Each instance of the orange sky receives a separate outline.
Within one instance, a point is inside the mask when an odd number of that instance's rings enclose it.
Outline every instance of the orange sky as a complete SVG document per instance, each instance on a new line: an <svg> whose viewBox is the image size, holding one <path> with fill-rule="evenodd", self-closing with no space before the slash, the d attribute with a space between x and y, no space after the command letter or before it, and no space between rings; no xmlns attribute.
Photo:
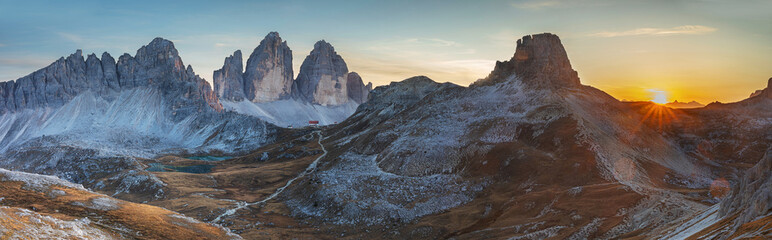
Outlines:
<svg viewBox="0 0 772 240"><path fill-rule="evenodd" d="M0 8L0 81L15 80L81 48L84 54L109 52L116 57L124 53L134 54L137 49L157 36L173 40L185 64L193 65L195 72L211 82L212 71L221 68L224 58L241 49L247 57L269 31L278 31L292 50L295 75L316 41L323 39L331 43L348 64L349 70L358 72L366 82L383 85L418 75L425 75L437 81L467 85L489 74L497 60L508 60L514 53L516 40L525 35L546 32L554 33L561 37L573 65L584 84L594 86L621 100L651 100L654 91L664 91L669 101L730 102L745 99L755 90L763 88L772 74L772 0L723 1L705 0L659 0L647 1L571 0L409 1L405 0L383 1L236 1L226 4L207 1L188 4L154 1L154 8L147 8L147 1L143 0L105 4L99 0L42 2L26 1Z"/></svg>

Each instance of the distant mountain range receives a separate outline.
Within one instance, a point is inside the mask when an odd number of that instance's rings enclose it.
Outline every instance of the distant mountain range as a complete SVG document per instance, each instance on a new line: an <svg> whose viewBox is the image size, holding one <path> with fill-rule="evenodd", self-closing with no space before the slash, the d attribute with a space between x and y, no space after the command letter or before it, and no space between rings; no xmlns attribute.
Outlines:
<svg viewBox="0 0 772 240"><path fill-rule="evenodd" d="M674 102L666 103L665 106L673 108L695 108L704 107L705 105L695 101L685 102L678 102L676 99Z"/></svg>

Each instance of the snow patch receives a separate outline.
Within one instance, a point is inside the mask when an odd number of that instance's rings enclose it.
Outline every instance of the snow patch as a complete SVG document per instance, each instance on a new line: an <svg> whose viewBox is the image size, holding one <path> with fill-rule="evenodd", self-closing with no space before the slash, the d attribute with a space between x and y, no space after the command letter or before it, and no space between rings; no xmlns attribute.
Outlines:
<svg viewBox="0 0 772 240"><path fill-rule="evenodd" d="M228 101L221 101L225 109L237 112L237 113L249 115L257 117L282 127L303 127L308 125L308 121L314 120L319 121L319 125L328 125L343 121L356 111L359 104L351 101L338 105L323 106L293 99L268 102L259 102L257 103L246 100L238 102Z"/></svg>

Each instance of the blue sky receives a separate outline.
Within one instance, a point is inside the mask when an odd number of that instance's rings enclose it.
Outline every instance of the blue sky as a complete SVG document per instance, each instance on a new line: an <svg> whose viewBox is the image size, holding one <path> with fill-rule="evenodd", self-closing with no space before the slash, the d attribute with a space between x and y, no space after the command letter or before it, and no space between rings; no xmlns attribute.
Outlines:
<svg viewBox="0 0 772 240"><path fill-rule="evenodd" d="M333 44L349 65L349 70L359 72L365 80L381 85L416 75L426 75L438 81L467 85L491 71L496 60L507 60L514 54L515 40L526 34L552 32L560 36L583 83L600 88L620 99L647 100L653 90L666 92L670 100L735 101L747 97L753 90L763 88L768 78L772 76L772 13L772 0L724 1L701 0L651 1L530 0L522 1L215 1L67 1L0 1L0 81L17 79L79 49L87 53L109 52L116 57L126 52L133 55L139 47L160 36L173 41L186 64L191 64L198 74L211 81L212 71L222 66L224 58L240 48L247 57L268 32L277 30L293 50L295 72L316 41L324 39Z"/></svg>

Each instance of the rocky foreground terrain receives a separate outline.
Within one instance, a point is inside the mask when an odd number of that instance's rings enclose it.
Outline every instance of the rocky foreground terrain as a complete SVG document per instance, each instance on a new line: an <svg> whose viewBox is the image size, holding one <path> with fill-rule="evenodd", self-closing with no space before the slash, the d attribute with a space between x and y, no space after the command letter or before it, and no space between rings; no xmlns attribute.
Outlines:
<svg viewBox="0 0 772 240"><path fill-rule="evenodd" d="M728 104L713 103L703 108L675 109L648 102L621 102L598 89L582 84L558 36L546 33L520 38L512 59L498 63L489 76L465 87L418 76L369 90L325 41L317 43L294 81L287 60L289 47L273 32L263 40L242 69L240 50L225 60L224 68L215 72L215 91L183 65L171 43L158 38L132 56L120 57L116 73L117 87L111 87L110 59L101 58L102 74L93 73L79 53L10 84L12 91L4 92L6 111L0 124L3 134L0 167L57 176L69 182L46 176L1 170L0 232L5 236L33 236L39 228L51 236L102 238L208 238L285 239L289 238L358 239L732 239L772 237L771 157L772 153L772 83L745 100ZM340 123L327 126L286 129L273 125L268 115L252 115L228 111L228 105L281 106L282 101L314 107L329 107L343 102L356 103L356 111ZM66 86L47 96L47 89L24 86L25 81Z"/></svg>

